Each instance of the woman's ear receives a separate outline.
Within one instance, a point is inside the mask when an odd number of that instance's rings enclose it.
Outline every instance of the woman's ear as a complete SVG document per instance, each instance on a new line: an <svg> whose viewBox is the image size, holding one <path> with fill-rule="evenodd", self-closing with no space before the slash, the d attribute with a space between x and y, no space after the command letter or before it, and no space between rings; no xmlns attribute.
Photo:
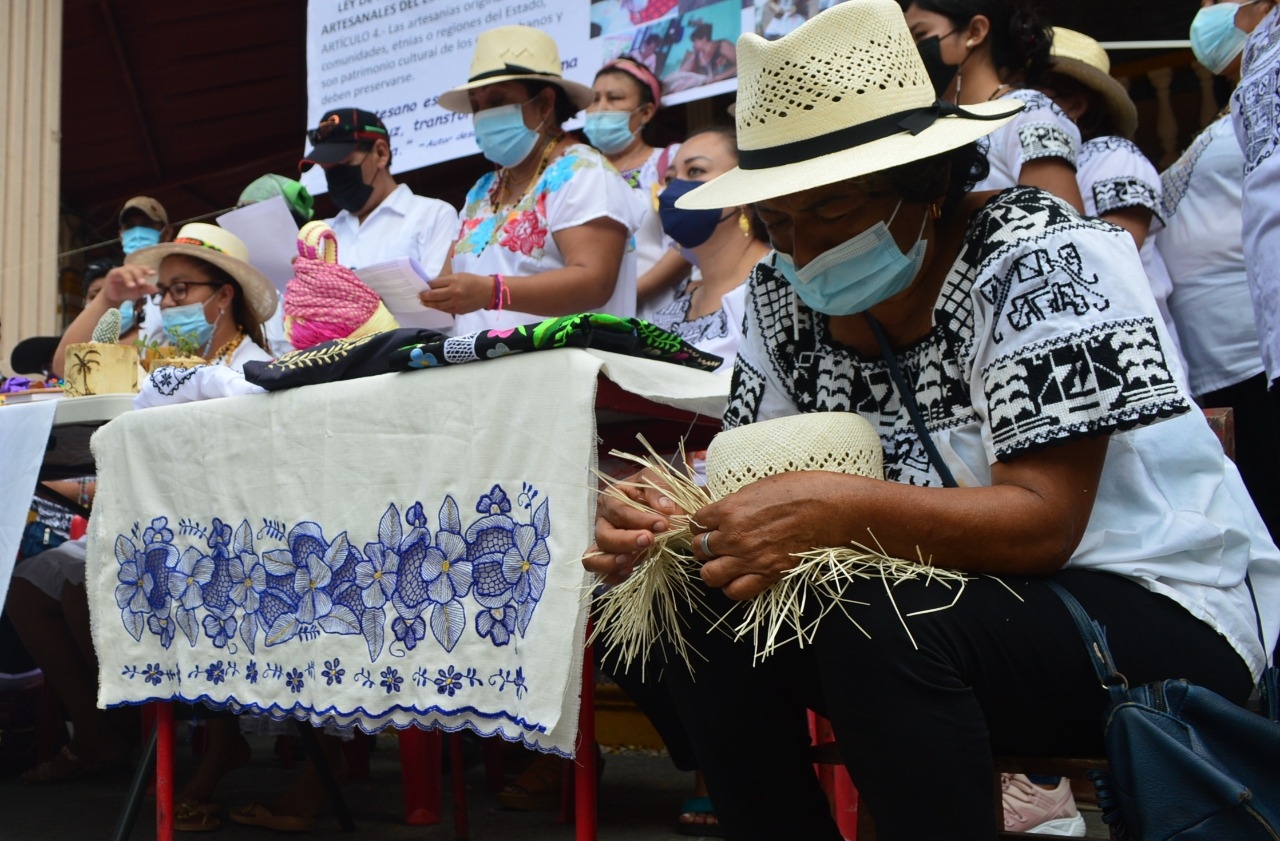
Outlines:
<svg viewBox="0 0 1280 841"><path fill-rule="evenodd" d="M979 48L986 43L989 36L991 27L990 20L984 15L975 15L969 22L964 30L965 46L971 50Z"/></svg>
<svg viewBox="0 0 1280 841"><path fill-rule="evenodd" d="M642 105L639 110L639 115L642 128L650 122L656 114L657 108L656 104L650 102Z"/></svg>

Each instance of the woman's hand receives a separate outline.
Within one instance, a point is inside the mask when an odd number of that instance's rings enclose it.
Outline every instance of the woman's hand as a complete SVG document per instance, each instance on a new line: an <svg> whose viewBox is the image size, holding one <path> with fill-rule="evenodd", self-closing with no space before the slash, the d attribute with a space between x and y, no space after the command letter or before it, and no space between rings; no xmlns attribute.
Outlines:
<svg viewBox="0 0 1280 841"><path fill-rule="evenodd" d="M660 513L657 517L628 505L607 493L599 496L594 542L583 561L584 567L600 576L608 584L617 584L630 575L640 557L654 542L655 535L668 529L670 516L680 513L674 503L662 491L646 485L661 485L661 479L653 472L647 469L628 478L618 491Z"/></svg>
<svg viewBox="0 0 1280 841"><path fill-rule="evenodd" d="M495 282L494 277L469 273L444 274L430 282L429 288L418 295L422 305L456 315L465 314L488 308L494 301Z"/></svg>
<svg viewBox="0 0 1280 841"><path fill-rule="evenodd" d="M852 477L821 471L783 473L754 482L694 513L694 556L704 562L700 576L708 586L721 588L728 597L737 600L750 599L765 590L799 562L793 555L816 548L845 545L850 512L837 503L844 496L836 491Z"/></svg>
<svg viewBox="0 0 1280 841"><path fill-rule="evenodd" d="M126 301L135 300L145 295L153 294L159 291L153 282L156 276L156 270L139 265L124 265L112 269L106 276L100 295L107 305L107 309L118 306Z"/></svg>

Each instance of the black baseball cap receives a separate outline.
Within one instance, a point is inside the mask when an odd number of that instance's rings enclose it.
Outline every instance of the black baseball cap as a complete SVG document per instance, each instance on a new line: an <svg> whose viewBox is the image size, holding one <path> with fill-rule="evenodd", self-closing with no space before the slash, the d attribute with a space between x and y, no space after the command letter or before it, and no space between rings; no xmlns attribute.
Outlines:
<svg viewBox="0 0 1280 841"><path fill-rule="evenodd" d="M325 114L316 128L307 131L307 136L313 147L299 163L299 170L305 172L315 164L327 165L337 163L350 154L362 143L371 143L378 139L389 140L388 130L380 118L372 112L354 108L343 108L329 111Z"/></svg>

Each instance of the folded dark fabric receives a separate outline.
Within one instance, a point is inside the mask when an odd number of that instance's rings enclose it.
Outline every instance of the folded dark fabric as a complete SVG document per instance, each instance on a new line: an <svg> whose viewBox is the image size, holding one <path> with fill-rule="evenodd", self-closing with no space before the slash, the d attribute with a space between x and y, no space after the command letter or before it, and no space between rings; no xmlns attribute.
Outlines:
<svg viewBox="0 0 1280 841"><path fill-rule="evenodd" d="M552 318L510 329L491 329L451 338L441 337L413 345L401 345L393 351L390 363L393 369L418 369L460 364L528 352L566 347L591 348L674 363L706 371L715 371L723 361L721 357L701 351L677 336L642 320L595 313L585 313Z"/></svg>
<svg viewBox="0 0 1280 841"><path fill-rule="evenodd" d="M400 328L355 339L337 339L321 343L303 350L288 352L272 362L247 362L243 372L248 381L270 391L320 383L341 381L384 374L400 368L391 363L400 348L416 347L444 339L443 335L433 330L414 328Z"/></svg>

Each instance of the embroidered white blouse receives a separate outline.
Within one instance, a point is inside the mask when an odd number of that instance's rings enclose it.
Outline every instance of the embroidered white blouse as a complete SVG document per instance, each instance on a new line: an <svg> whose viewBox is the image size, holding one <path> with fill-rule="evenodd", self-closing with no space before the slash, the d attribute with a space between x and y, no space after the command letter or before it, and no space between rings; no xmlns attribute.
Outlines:
<svg viewBox="0 0 1280 841"><path fill-rule="evenodd" d="M679 336L698 349L721 357L724 361L715 373L727 373L732 370L741 338L741 329L746 287L745 281L722 297L720 309L693 320L686 320L692 301L691 283L685 282L673 300L647 320L665 330Z"/></svg>
<svg viewBox="0 0 1280 841"><path fill-rule="evenodd" d="M1168 370L1163 324L1142 282L1113 282L1116 271L1141 277L1141 267L1127 232L1078 215L1067 204L1037 189L1019 188L1000 193L972 218L965 244L936 301L932 331L898 357L944 462L962 487L990 485L992 463L1067 440L1109 434L1109 448L1090 522L1069 565L1125 575L1171 598L1224 635L1257 675L1265 659L1254 630L1254 611L1242 577L1248 568L1258 594L1268 645L1274 645L1280 614L1280 558L1237 473L1203 418ZM882 360L861 358L828 338L827 319L799 302L782 276L765 259L751 277L744 333L725 419L726 427L803 412L856 411L878 429L885 451L886 479L918 485L941 485Z"/></svg>
<svg viewBox="0 0 1280 841"><path fill-rule="evenodd" d="M493 171L481 177L468 193L462 216L461 233L453 251L454 272L525 277L564 267L564 258L553 236L557 232L603 218L613 219L626 227L629 239L640 223L631 189L604 157L587 145L574 144L552 162L515 206L499 215L493 210L489 196L497 176ZM460 336L484 329L503 329L543 320L542 316L505 309L501 311L484 309L456 317L453 334ZM636 304L636 254L629 246L623 257L613 293L606 305L595 310L622 317L634 317Z"/></svg>
<svg viewBox="0 0 1280 841"><path fill-rule="evenodd" d="M1207 126L1182 156L1161 176L1163 187L1162 214L1166 223L1158 238L1158 246L1174 285L1170 303L1187 360L1192 393L1200 396L1249 379L1264 370L1242 248L1241 192L1244 160L1228 115Z"/></svg>
<svg viewBox="0 0 1280 841"><path fill-rule="evenodd" d="M1236 136L1246 156L1242 197L1243 233L1243 250L1263 359L1268 378L1273 382L1280 376L1280 155L1275 154L1280 143L1280 9L1273 9L1256 28L1246 44L1242 60L1242 77L1232 97L1232 114Z"/></svg>
<svg viewBox="0 0 1280 841"><path fill-rule="evenodd" d="M1170 363L1177 363L1175 374L1186 387L1186 364L1182 355L1180 338L1168 305L1172 283L1156 244L1155 230L1159 229L1161 186L1160 177L1155 167L1134 143L1119 136L1103 136L1083 142L1077 162L1077 180L1082 196L1086 215L1098 217L1120 210L1138 208L1151 212L1153 229L1149 231L1139 251L1149 286L1171 339Z"/></svg>
<svg viewBox="0 0 1280 841"><path fill-rule="evenodd" d="M975 191L1001 190L1017 185L1023 165L1031 161L1046 158L1061 158L1074 168L1077 164L1081 141L1078 128L1052 100L1037 90L1017 89L1006 94L1003 98L1023 102L1024 108L1012 120L978 141L979 147L987 157L990 170L989 175L974 187Z"/></svg>

